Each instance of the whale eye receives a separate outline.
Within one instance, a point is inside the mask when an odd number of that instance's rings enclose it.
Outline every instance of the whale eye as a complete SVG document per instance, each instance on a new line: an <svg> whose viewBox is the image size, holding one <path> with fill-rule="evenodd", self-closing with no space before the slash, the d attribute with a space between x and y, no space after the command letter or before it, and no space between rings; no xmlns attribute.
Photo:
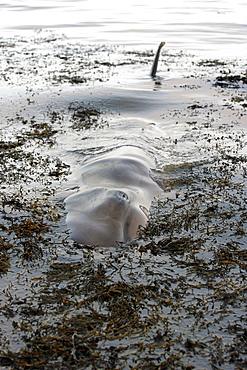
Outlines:
<svg viewBox="0 0 247 370"><path fill-rule="evenodd" d="M122 191L118 191L117 196L120 200L127 202L129 199L128 195L124 192Z"/></svg>

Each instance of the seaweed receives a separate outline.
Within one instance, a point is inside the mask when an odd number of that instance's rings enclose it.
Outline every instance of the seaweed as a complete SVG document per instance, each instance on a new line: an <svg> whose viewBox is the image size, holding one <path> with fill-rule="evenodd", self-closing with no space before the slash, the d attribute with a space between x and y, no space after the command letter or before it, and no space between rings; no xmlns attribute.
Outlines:
<svg viewBox="0 0 247 370"><path fill-rule="evenodd" d="M170 143L170 156L187 140L192 144L196 142L202 154L202 160L193 162L183 158L183 162L168 166L161 159L157 176L165 194L154 201L150 212L148 225L140 230L136 239L115 249L103 249L76 244L70 239L65 220L63 197L56 193L58 187L65 183L70 167L57 156L57 144L66 139L67 132L75 138L86 139L82 132L87 130L88 136L97 129L99 134L108 124L103 111L93 104L71 99L59 109L52 97L40 116L31 114L41 109L35 102L39 95L32 90L36 82L50 87L54 84L74 84L73 92L80 88L77 84L108 79L109 68L117 74L117 67L130 63L138 65L150 62L154 52L121 52L106 47L84 48L79 45L59 44L59 38L50 37L36 41L35 47L42 43L51 50L42 56L34 50L33 44L25 43L25 54L19 54L20 41L1 43L1 49L10 61L1 76L7 78L3 83L22 85L28 91L20 110L14 118L2 116L2 123L7 125L0 142L1 185L0 198L0 254L1 294L0 309L1 329L0 366L9 369L162 369L171 370L175 369L214 368L244 369L246 365L246 224L247 220L246 197L246 156L240 152L247 137L232 130L212 129L217 125L207 117L214 113L221 114L226 107L204 99L185 104L185 109L170 111L166 115L180 124L185 123L186 132L184 136L157 140L157 150ZM214 78L213 69L234 67L233 63L227 63L217 59L194 63L194 59L183 54L166 52L164 61L169 68L177 66L185 73L183 61L186 57L195 68L187 71L188 84L179 86L185 90L201 86L204 77L213 91ZM217 93L230 108L229 115L231 121L245 114L244 108L245 95L239 90L235 97L225 89L222 94L218 88ZM245 88L244 74L220 72L227 76L238 76L228 83ZM83 153L93 153L95 148L86 148ZM109 52L117 54L109 61ZM39 59L40 75L36 72Z"/></svg>
<svg viewBox="0 0 247 370"><path fill-rule="evenodd" d="M226 75L216 77L216 81L214 85L223 88L227 87L228 88L239 88L243 85L247 84L247 79L246 75L236 75L224 74Z"/></svg>
<svg viewBox="0 0 247 370"><path fill-rule="evenodd" d="M198 66L201 67L201 66L210 67L214 67L221 66L219 67L225 66L228 64L225 61L217 59L212 59L214 60L209 59L207 60L203 60L199 62L198 61Z"/></svg>
<svg viewBox="0 0 247 370"><path fill-rule="evenodd" d="M78 102L72 102L69 106L69 112L72 112L71 117L72 124L71 127L72 129L77 131L82 130L84 130L92 128L104 127L107 123L103 118L102 120L101 116L102 112L91 104L87 104Z"/></svg>

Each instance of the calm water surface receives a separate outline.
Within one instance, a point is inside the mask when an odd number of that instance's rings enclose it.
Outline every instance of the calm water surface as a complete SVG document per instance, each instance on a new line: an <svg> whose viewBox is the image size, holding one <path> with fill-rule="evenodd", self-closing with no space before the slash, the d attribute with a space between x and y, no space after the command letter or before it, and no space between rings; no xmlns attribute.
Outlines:
<svg viewBox="0 0 247 370"><path fill-rule="evenodd" d="M2 36L7 36L30 34L30 31L41 29L48 29L58 33L62 33L71 38L78 39L85 43L107 43L129 45L146 48L157 44L161 41L166 41L168 47L184 50L218 55L219 51L221 56L246 56L247 50L247 3L243 0L200 1L186 0L176 0L172 2L151 2L147 0L129 0L116 4L108 0L104 1L90 0L76 1L63 1L59 0L47 1L9 0L1 4L1 20L0 31Z"/></svg>

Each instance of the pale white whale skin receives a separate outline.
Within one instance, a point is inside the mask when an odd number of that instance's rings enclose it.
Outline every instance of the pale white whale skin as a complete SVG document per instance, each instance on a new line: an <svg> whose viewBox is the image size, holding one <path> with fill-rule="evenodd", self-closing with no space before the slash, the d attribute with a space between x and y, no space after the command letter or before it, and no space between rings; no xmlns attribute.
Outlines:
<svg viewBox="0 0 247 370"><path fill-rule="evenodd" d="M78 192L67 197L65 201L67 216L66 221L71 233L71 238L77 242L85 245L116 246L120 242L127 242L135 238L140 225L145 226L148 219L148 210L152 201L162 190L150 177L150 168L154 168L155 164L153 160L146 155L145 152L138 148L129 146L124 146L89 161L78 170L76 174L80 188Z"/></svg>

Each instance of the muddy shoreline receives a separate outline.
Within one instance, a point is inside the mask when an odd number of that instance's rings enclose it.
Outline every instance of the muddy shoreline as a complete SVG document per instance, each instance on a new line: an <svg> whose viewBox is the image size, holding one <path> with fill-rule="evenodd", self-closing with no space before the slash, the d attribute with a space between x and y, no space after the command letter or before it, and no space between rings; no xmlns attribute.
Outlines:
<svg viewBox="0 0 247 370"><path fill-rule="evenodd" d="M1 284L0 318L1 328L0 367L8 369L85 369L246 369L246 310L246 223L247 219L246 196L247 161L246 156L246 60L203 59L179 51L165 50L162 56L157 80L151 80L148 75L154 55L153 51L132 51L114 46L69 44L65 39L40 37L32 40L20 39L1 40L1 138L0 145L1 181L0 262ZM127 143L144 147L157 161L153 176L165 192L152 205L149 224L134 241L115 248L93 248L74 243L70 238L65 222L64 191L72 190L67 177L73 168L88 158Z"/></svg>

